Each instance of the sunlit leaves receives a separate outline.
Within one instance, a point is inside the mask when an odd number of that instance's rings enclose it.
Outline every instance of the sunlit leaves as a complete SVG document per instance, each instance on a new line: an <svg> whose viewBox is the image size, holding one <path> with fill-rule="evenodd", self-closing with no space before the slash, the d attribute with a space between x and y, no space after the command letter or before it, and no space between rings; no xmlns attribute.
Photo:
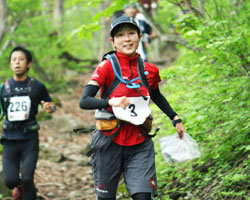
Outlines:
<svg viewBox="0 0 250 200"><path fill-rule="evenodd" d="M92 34L90 34L94 31L96 31L100 30L100 25L99 27L98 23L95 23L91 24L85 24L80 27L79 28L74 30L71 34L69 38L69 39L75 35L76 34L81 38L85 38L89 40L92 40Z"/></svg>
<svg viewBox="0 0 250 200"><path fill-rule="evenodd" d="M27 14L33 13L37 12L41 10L42 1L40 0L35 0L37 1L31 0L21 0L23 1L17 0L7 0L7 4L8 8L9 16L16 17L18 18L15 20L19 20L17 19L24 16Z"/></svg>
<svg viewBox="0 0 250 200"><path fill-rule="evenodd" d="M250 94L250 90L249 77L243 67L244 65L249 66L250 52L249 40L250 36L249 25L246 19L249 19L249 12L244 11L249 9L249 3L242 4L242 7L237 7L237 14L231 15L227 13L231 5L228 0L224 7L219 1L214 1L217 5L207 4L205 9L218 8L218 10L211 10L209 19L202 21L191 15L187 15L180 18L176 21L176 28L180 25L179 33L193 45L202 50L199 52L192 52L181 49L181 53L177 61L169 68L161 71L161 76L167 83L162 90L177 112L184 120L184 124L188 131L198 142L202 150L202 156L194 165L193 171L185 168L180 169L187 172L186 176L179 177L179 181L187 184L186 190L193 189L189 192L197 197L207 198L203 195L209 194L211 199L235 199L249 195L246 191L245 185L248 183L250 169L249 168L250 120L249 122ZM162 133L169 134L172 132L163 128ZM235 184L236 189L232 188L232 183ZM164 184L164 180L160 180L160 184ZM174 183L167 186L172 187ZM164 179L169 181L169 177Z"/></svg>

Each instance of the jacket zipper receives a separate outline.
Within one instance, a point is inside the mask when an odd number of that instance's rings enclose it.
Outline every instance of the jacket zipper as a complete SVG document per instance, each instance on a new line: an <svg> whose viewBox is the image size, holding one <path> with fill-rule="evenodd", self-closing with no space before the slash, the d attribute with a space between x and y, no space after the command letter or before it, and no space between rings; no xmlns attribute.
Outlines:
<svg viewBox="0 0 250 200"><path fill-rule="evenodd" d="M133 76L132 63L131 59L130 61L129 59L129 66L131 71L131 75L130 80L132 80Z"/></svg>

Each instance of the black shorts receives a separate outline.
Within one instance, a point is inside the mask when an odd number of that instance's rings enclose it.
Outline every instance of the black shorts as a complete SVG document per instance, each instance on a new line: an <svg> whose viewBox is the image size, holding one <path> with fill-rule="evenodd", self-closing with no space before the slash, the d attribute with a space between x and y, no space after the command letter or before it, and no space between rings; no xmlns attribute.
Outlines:
<svg viewBox="0 0 250 200"><path fill-rule="evenodd" d="M127 189L131 196L136 193L145 192L150 193L154 196L157 196L157 184L155 164L155 156L154 145L152 139L147 139L142 143L137 145L131 146L121 146L116 144L112 142L93 153L92 158L93 176L95 184L95 190L98 197L105 198L114 198L116 195L119 180L122 174L123 174L126 186ZM92 146L99 144L106 136L96 130L93 135Z"/></svg>

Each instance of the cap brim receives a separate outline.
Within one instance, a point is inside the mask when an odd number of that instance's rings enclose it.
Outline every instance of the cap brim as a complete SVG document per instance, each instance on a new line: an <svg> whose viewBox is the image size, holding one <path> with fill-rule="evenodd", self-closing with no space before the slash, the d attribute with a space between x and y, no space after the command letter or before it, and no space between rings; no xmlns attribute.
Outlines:
<svg viewBox="0 0 250 200"><path fill-rule="evenodd" d="M121 21L123 22L119 22L113 26L110 32L110 35L113 36L113 32L116 27L122 24L130 24L136 27L139 31L140 33L140 29L139 26L134 24L133 22L129 21Z"/></svg>

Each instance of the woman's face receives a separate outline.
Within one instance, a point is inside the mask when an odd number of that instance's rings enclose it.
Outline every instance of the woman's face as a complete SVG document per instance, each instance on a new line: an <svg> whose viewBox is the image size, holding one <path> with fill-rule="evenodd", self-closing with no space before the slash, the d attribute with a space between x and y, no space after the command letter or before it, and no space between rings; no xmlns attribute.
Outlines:
<svg viewBox="0 0 250 200"><path fill-rule="evenodd" d="M136 29L132 29L128 26L126 25L120 29L114 36L113 38L110 38L110 41L117 52L118 51L130 57L132 57L136 55L136 51L138 47L140 40L139 36L138 38L138 33ZM141 38L141 35L140 36Z"/></svg>

